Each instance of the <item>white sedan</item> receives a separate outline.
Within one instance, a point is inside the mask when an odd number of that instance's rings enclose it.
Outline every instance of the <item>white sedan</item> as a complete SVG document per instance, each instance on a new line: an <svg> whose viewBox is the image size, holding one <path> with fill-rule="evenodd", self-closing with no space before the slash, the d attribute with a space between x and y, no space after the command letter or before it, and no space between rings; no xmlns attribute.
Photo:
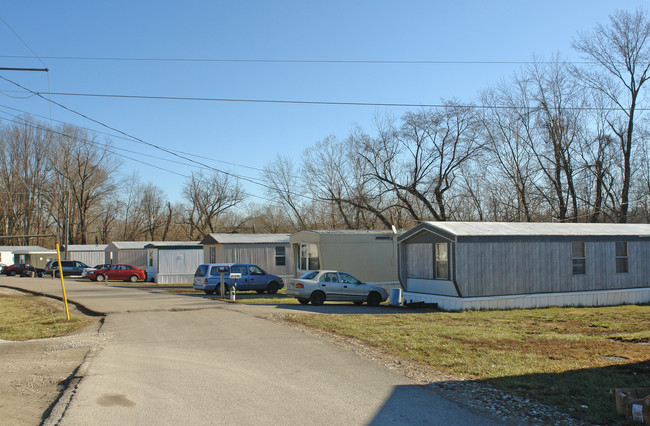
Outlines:
<svg viewBox="0 0 650 426"><path fill-rule="evenodd" d="M309 271L300 278L290 280L287 287L286 295L296 297L301 304L307 304L310 302L314 305L321 305L326 301L351 301L358 305L360 305L366 302L371 306L377 306L388 299L388 291L382 287L362 282L346 272L327 270Z"/></svg>
<svg viewBox="0 0 650 426"><path fill-rule="evenodd" d="M88 273L96 270L101 269L109 268L112 265L108 264L101 264L93 267L84 268L81 275L83 277L87 277Z"/></svg>

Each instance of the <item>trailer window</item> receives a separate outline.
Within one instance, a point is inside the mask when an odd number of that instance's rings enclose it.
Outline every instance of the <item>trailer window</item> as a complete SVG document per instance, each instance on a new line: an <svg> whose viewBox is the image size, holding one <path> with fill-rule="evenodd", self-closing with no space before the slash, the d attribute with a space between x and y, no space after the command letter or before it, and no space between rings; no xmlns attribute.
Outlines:
<svg viewBox="0 0 650 426"><path fill-rule="evenodd" d="M615 242L615 255L616 269L616 273L628 273L628 251L627 242Z"/></svg>
<svg viewBox="0 0 650 426"><path fill-rule="evenodd" d="M285 266L286 264L286 256L285 247L283 246L276 246L275 249L275 266Z"/></svg>
<svg viewBox="0 0 650 426"><path fill-rule="evenodd" d="M586 274L586 261L585 242L572 242L572 270L574 275L582 275Z"/></svg>
<svg viewBox="0 0 650 426"><path fill-rule="evenodd" d="M436 279L449 279L449 273L448 250L448 243L435 243L436 269Z"/></svg>

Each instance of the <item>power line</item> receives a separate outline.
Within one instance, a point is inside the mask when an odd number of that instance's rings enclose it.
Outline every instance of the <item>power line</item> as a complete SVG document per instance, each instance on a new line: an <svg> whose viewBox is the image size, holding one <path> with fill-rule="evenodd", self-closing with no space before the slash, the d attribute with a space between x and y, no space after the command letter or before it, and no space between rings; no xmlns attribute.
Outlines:
<svg viewBox="0 0 650 426"><path fill-rule="evenodd" d="M271 188L267 185L262 183L256 182L250 178L221 170L172 151L171 150L143 140L106 124L102 122L70 108L51 99L45 97L41 94L25 87L5 77L0 76L0 79L4 80L19 87L24 90L34 94L39 97L72 113L80 116L101 126L121 134L138 142L170 154L177 157L182 158L193 163L197 164L226 175L235 177L248 182L263 186L269 189Z"/></svg>
<svg viewBox="0 0 650 426"><path fill-rule="evenodd" d="M49 118L5 105L0 104L0 108L4 108L41 118L65 125L69 125L92 132L108 136L114 138L132 142L140 142L129 137L100 131L86 127L76 125L66 122ZM253 170L263 172L264 170L256 167L217 159L211 159L211 161L229 165ZM205 158L197 154L196 154L183 151L170 149L170 151L198 158ZM165 161L174 162L173 160L165 159L161 157L154 157ZM12 117L18 118L20 117L7 113L6 114ZM138 153L137 154L150 156L148 154ZM35 96L35 93L28 96L31 97ZM19 92L24 94L24 89ZM21 97L17 99L27 99L22 97ZM184 165L187 163L179 163Z"/></svg>
<svg viewBox="0 0 650 426"><path fill-rule="evenodd" d="M45 65L45 70L47 70L47 65L43 62L42 58L38 56L35 52L20 36L5 20L0 17L0 22L1 20L4 24L18 39L32 54L35 58L39 60L44 67ZM33 57L29 57L27 58L31 58Z"/></svg>
<svg viewBox="0 0 650 426"><path fill-rule="evenodd" d="M71 112L96 123L111 130L115 131L135 141L152 147L175 156L217 172L264 187L267 189L272 189L270 186L262 182L257 179L224 171L174 152L173 151L145 141L129 134L85 115L68 107L43 96L13 81L2 76L0 78L19 87L24 90L34 94L39 97L66 110ZM250 194L248 195L268 201L268 199ZM151 165L154 167L161 169L160 167Z"/></svg>
<svg viewBox="0 0 650 426"><path fill-rule="evenodd" d="M45 56L44 59L57 60L92 61L149 62L172 62L217 63L259 63L282 64L348 64L423 65L516 65L539 64L553 64L557 61L496 61L460 60L456 61L448 60L341 60L319 59L310 60L308 59L267 59L245 58L240 59L234 58L153 58L131 57L93 57L71 56ZM29 56L13 55L0 55L0 58L29 59ZM573 64L591 64L595 62L587 61L561 61L562 63Z"/></svg>
<svg viewBox="0 0 650 426"><path fill-rule="evenodd" d="M89 97L152 100L190 101L211 102L254 103L289 104L310 105L354 106L390 107L411 108L459 108L482 109L518 109L522 107L518 106L496 105L481 105L467 104L463 105L453 104L435 104L393 103L359 102L329 101L282 100L272 99L248 99L226 98L188 97L164 96L136 95L110 94L88 93L56 92L32 92L38 96L46 95L53 96ZM571 110L598 111L618 111L620 108L610 107L564 107L564 109ZM637 111L648 111L650 108L636 108ZM7 79L0 76L0 78Z"/></svg>
<svg viewBox="0 0 650 426"><path fill-rule="evenodd" d="M102 144L85 138L77 138L81 141L93 146L104 149L113 154L130 160L145 165L170 173L186 178L190 178L190 176L138 159L129 156L122 153L121 151L135 154L170 162L186 166L192 166L190 164L154 156L129 150L124 148L110 147L106 144ZM8 113L0 111L3 114L13 118L8 121L18 124L23 124L39 130L47 131L52 133L67 137L72 137L71 135L48 128L44 128L21 118ZM270 202L273 200L253 194L247 193L248 196ZM200 168L210 170L214 170L213 168L207 167L198 167ZM31 195L29 192L22 195ZM256 178L248 178L252 180L256 180ZM256 183L260 185L262 183Z"/></svg>

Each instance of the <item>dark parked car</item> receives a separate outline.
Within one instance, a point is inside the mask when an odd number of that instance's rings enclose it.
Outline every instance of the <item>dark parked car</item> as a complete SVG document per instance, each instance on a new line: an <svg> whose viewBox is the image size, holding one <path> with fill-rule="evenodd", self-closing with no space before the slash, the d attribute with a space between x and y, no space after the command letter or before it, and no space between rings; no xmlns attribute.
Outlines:
<svg viewBox="0 0 650 426"><path fill-rule="evenodd" d="M72 260L62 260L61 265L64 276L68 276L75 275L81 276L84 269L89 267L87 265L81 262ZM58 264L58 260L51 260L46 264L45 269L45 273L58 277L59 277Z"/></svg>
<svg viewBox="0 0 650 426"><path fill-rule="evenodd" d="M94 281L99 281L118 280L136 282L139 280L146 280L146 271L127 264L116 264L109 267L110 268L94 270L87 273L86 277Z"/></svg>
<svg viewBox="0 0 650 426"><path fill-rule="evenodd" d="M3 270L2 274L3 273L8 276L10 276L21 275L25 269L30 270L31 266L32 265L26 264L14 264L12 265L6 266Z"/></svg>
<svg viewBox="0 0 650 426"><path fill-rule="evenodd" d="M44 269L31 266L32 265L27 265L23 270L20 275L22 277L32 277L30 276L42 277L46 274L45 273Z"/></svg>

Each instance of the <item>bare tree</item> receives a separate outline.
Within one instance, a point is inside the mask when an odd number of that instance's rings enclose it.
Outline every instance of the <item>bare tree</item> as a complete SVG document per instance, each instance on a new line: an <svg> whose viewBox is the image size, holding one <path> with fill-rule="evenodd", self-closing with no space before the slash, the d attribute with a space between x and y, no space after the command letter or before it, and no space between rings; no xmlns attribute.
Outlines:
<svg viewBox="0 0 650 426"><path fill-rule="evenodd" d="M305 208L305 201L308 197L305 195L304 186L298 176L299 172L293 164L289 157L283 156L278 154L273 162L264 168L263 176L268 186L268 192L279 205L286 206L291 211L293 224L295 230L306 229L306 224L303 216L303 212Z"/></svg>
<svg viewBox="0 0 650 426"><path fill-rule="evenodd" d="M163 190L159 187L151 183L147 183L141 190L141 200L140 204L142 211L148 238L153 241L158 235L164 241L170 225L171 217L171 210L167 215L166 208L171 209L170 205L168 206L167 198ZM166 231L161 229L166 222Z"/></svg>
<svg viewBox="0 0 650 426"><path fill-rule="evenodd" d="M379 137L368 142L360 154L368 164L370 176L391 188L403 207L416 220L424 220L430 217L440 221L448 220L445 195L452 187L456 176L463 164L471 159L482 147L477 135L478 122L471 108L448 102L444 108L404 114L400 129L388 127L379 129Z"/></svg>
<svg viewBox="0 0 650 426"><path fill-rule="evenodd" d="M610 16L610 25L606 27L600 24L590 33L581 33L572 45L590 61L595 61L598 67L577 70L576 74L586 86L603 94L620 113L608 118L608 125L617 137L623 159L622 174L623 172L618 221L622 223L626 222L629 208L629 200L632 172L632 164L631 160L636 136L635 127L636 114L641 100L642 88L650 76L650 21L645 10L640 8L633 12L619 10Z"/></svg>
<svg viewBox="0 0 650 426"><path fill-rule="evenodd" d="M202 172L193 173L184 185L183 194L189 205L186 218L192 230L197 231L200 236L215 232L217 228L217 220L221 214L234 207L244 200L245 196L242 188L238 181L226 174L214 171L211 175L207 175Z"/></svg>
<svg viewBox="0 0 650 426"><path fill-rule="evenodd" d="M0 205L0 217L2 221L3 234L8 235L14 234L23 235L39 233L45 230L47 224L44 219L46 208L47 184L50 177L51 169L47 159L48 150L51 134L44 126L37 123L28 115L17 120L16 124L3 129L0 133L0 191L4 200ZM24 239L20 242L27 244L28 240Z"/></svg>
<svg viewBox="0 0 650 426"><path fill-rule="evenodd" d="M482 96L483 105L487 106L481 118L487 153L492 160L490 169L494 171L496 176L502 175L509 182L515 197L508 196L511 190L499 191L504 197L500 201L506 206L512 206L516 212L516 216L509 219L519 221L533 221L533 211L531 207L532 196L531 191L537 178L533 163L533 154L526 140L527 128L532 116L526 111L522 111L521 107L526 108L526 99L522 99L519 93L503 85L497 89L485 91ZM495 201L500 202L498 197Z"/></svg>
<svg viewBox="0 0 650 426"><path fill-rule="evenodd" d="M553 196L549 198L549 203L556 212L557 218L562 221L568 220L576 222L579 216L577 195L575 187L576 171L575 158L577 142L582 128L581 113L585 100L574 80L570 78L568 67L556 57L549 63L543 65L537 62L527 71L534 84L533 95L537 109L537 123L541 144L532 143L531 147L543 173L551 185ZM568 213L571 206L571 214Z"/></svg>
<svg viewBox="0 0 650 426"><path fill-rule="evenodd" d="M69 201L74 207L75 214L74 219L75 233L71 233L72 241L85 244L89 241L88 235L90 226L103 215L103 200L109 197L117 188L114 179L114 175L121 163L113 156L108 142L100 143L95 136L82 129L67 125L54 132L54 143L49 151L51 160L54 165L57 185L52 189L62 200L69 196Z"/></svg>

